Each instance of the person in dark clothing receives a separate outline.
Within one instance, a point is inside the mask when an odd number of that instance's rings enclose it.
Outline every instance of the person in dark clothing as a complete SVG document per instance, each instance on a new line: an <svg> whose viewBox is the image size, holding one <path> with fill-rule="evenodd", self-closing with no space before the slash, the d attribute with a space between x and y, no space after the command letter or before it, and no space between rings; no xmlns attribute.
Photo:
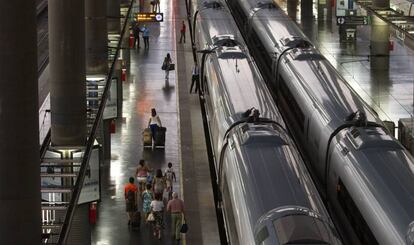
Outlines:
<svg viewBox="0 0 414 245"><path fill-rule="evenodd" d="M192 80L190 89L190 93L192 93L193 87L195 83L195 92L196 94L199 90L199 68L197 63L196 62L192 70Z"/></svg>
<svg viewBox="0 0 414 245"><path fill-rule="evenodd" d="M139 34L141 31L138 25L138 23L135 23L135 25L133 27L134 43L133 48L137 47L136 46L135 47L136 43L138 48L140 48L140 43Z"/></svg>
<svg viewBox="0 0 414 245"><path fill-rule="evenodd" d="M186 31L186 26L184 21L182 21L182 26L180 32L181 36L180 34L180 39L179 43L183 43L182 42L183 39L185 44L185 37L186 39L185 35Z"/></svg>

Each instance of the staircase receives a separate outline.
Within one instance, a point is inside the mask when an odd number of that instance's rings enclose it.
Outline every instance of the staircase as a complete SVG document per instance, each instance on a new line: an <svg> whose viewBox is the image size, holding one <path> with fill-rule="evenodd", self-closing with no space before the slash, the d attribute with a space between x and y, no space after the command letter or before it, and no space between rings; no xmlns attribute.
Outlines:
<svg viewBox="0 0 414 245"><path fill-rule="evenodd" d="M73 198L73 193L75 186L84 157L86 146L71 146L59 147L50 145L50 138L48 138L47 146L42 153L40 169L41 183L41 197L42 201L41 205L42 215L42 240L43 244L58 244L63 225L68 214L67 212ZM86 81L87 119L87 135L89 136L92 132L95 120L97 120L97 116L106 84L105 78Z"/></svg>

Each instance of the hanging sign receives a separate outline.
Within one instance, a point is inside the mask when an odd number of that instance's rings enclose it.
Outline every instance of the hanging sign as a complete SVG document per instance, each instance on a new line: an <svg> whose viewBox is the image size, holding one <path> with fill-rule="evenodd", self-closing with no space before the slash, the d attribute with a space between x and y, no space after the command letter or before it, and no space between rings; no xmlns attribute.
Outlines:
<svg viewBox="0 0 414 245"><path fill-rule="evenodd" d="M163 13L149 13L139 12L141 13L136 13L135 20L140 23L141 22L163 22Z"/></svg>

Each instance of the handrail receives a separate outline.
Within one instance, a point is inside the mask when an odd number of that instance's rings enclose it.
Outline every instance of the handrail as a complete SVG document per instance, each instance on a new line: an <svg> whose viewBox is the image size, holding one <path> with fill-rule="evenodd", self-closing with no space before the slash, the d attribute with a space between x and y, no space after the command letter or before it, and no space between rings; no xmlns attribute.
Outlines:
<svg viewBox="0 0 414 245"><path fill-rule="evenodd" d="M40 158L42 159L44 156L47 150L49 145L50 145L51 139L51 130L49 127L49 129L46 136L45 137L42 144L40 148Z"/></svg>
<svg viewBox="0 0 414 245"><path fill-rule="evenodd" d="M61 233L59 237L58 244L65 244L68 238L69 231L73 218L86 174L87 166L90 157L96 134L99 123L102 118L107 99L111 85L112 76L114 71L115 64L120 51L121 46L126 27L128 23L128 17L131 11L133 3L133 0L131 0L123 27L121 32L120 39L118 43L116 52L109 72L107 78L107 82L102 96L102 100L99 107L93 126L88 139L84 155L78 176L75 185L73 189L72 197L67 212L65 216L65 220L62 226Z"/></svg>

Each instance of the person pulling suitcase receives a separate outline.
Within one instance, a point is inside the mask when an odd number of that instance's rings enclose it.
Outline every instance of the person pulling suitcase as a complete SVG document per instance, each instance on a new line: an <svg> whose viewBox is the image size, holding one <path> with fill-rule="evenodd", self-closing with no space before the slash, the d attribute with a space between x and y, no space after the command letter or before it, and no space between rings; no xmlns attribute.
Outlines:
<svg viewBox="0 0 414 245"><path fill-rule="evenodd" d="M153 146L154 147L157 141L157 133L163 133L158 130L160 128L162 128L162 124L160 119L159 116L158 116L155 108L152 108L151 111L151 115L149 119L148 126L151 130L152 137L153 141L154 141ZM164 137L165 139L165 135L164 133ZM160 137L162 137L161 135Z"/></svg>

